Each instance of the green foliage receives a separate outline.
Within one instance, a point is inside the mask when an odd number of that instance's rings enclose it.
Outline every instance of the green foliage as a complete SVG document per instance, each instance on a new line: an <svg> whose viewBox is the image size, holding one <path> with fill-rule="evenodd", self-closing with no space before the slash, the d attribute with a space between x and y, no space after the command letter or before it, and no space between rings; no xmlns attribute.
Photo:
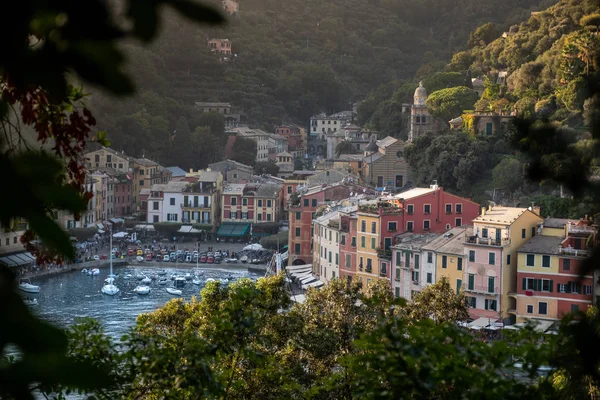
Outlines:
<svg viewBox="0 0 600 400"><path fill-rule="evenodd" d="M288 241L289 231L283 231L271 236L261 238L260 243L264 248L275 250L279 250L285 246L288 245Z"/></svg>
<svg viewBox="0 0 600 400"><path fill-rule="evenodd" d="M467 87L461 86L460 87L456 87L438 90L430 94L426 103L431 114L435 117L444 121L448 121L462 114L464 110L472 109L478 98L477 93Z"/></svg>
<svg viewBox="0 0 600 400"><path fill-rule="evenodd" d="M495 188L503 189L508 191L513 192L520 188L523 183L523 166L517 158L513 157L504 157L499 164L494 167L492 174L493 183Z"/></svg>
<svg viewBox="0 0 600 400"><path fill-rule="evenodd" d="M430 94L432 94L438 90L459 87L465 85L465 77L462 73L458 72L437 72L427 77L423 78L423 85Z"/></svg>
<svg viewBox="0 0 600 400"><path fill-rule="evenodd" d="M490 43L497 38L499 34L498 30L494 24L490 22L482 25L475 29L470 35L467 45L469 48L476 47L483 47Z"/></svg>
<svg viewBox="0 0 600 400"><path fill-rule="evenodd" d="M251 139L242 137L237 137L232 147L232 153L230 158L235 161L239 162L245 165L254 165L255 160L257 155L257 146L255 141Z"/></svg>
<svg viewBox="0 0 600 400"><path fill-rule="evenodd" d="M276 176L279 171L279 167L277 165L274 161L268 160L270 161L265 161L257 162L254 166L254 172L257 174L268 174L274 176Z"/></svg>
<svg viewBox="0 0 600 400"><path fill-rule="evenodd" d="M339 158L341 154L354 154L356 151L355 147L354 147L350 141L344 140L338 144L335 149L335 156Z"/></svg>
<svg viewBox="0 0 600 400"><path fill-rule="evenodd" d="M437 324L455 323L457 321L466 321L469 316L468 307L468 301L466 295L462 291L457 294L452 288L447 278L443 277L434 284L427 287L415 295L414 299L403 308L401 312L404 313L408 321L421 321L431 319Z"/></svg>

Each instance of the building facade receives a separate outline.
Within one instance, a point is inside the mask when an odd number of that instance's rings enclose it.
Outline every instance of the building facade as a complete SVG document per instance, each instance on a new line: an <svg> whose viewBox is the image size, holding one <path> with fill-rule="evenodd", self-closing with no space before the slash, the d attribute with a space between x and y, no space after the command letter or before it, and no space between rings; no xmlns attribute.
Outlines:
<svg viewBox="0 0 600 400"><path fill-rule="evenodd" d="M133 176L133 200L132 200L135 210L133 211L139 215L143 215L147 209L147 204L140 199L140 191L143 189L151 189L154 184L167 184L171 179L172 173L155 162L146 158L140 158L138 159L132 159L130 163Z"/></svg>
<svg viewBox="0 0 600 400"><path fill-rule="evenodd" d="M313 258L313 270L322 282L327 283L332 279L340 277L340 213L336 210L319 217L314 220L313 228L313 249L314 253ZM296 237L301 237L301 228L297 227L292 234Z"/></svg>
<svg viewBox="0 0 600 400"><path fill-rule="evenodd" d="M408 142L413 142L420 136L428 132L431 128L432 119L429 113L426 103L428 96L426 89L423 86L421 81L414 94L414 101L411 107L410 129L408 137Z"/></svg>
<svg viewBox="0 0 600 400"><path fill-rule="evenodd" d="M246 127L237 127L232 129L232 131L235 132L238 137L242 137L250 139L256 141L257 151L256 162L268 161L269 157L269 140L270 134L266 132L259 129L253 129Z"/></svg>
<svg viewBox="0 0 600 400"><path fill-rule="evenodd" d="M101 168L111 168L121 172L127 173L130 169L130 158L123 153L110 148L102 147L102 148L85 154L85 165L87 170L93 170Z"/></svg>
<svg viewBox="0 0 600 400"><path fill-rule="evenodd" d="M385 138L376 142L376 146L367 146L363 160L362 179L370 185L378 187L385 187L388 189L399 189L405 187L410 181L410 168L404 156L404 152L405 142L388 136Z"/></svg>
<svg viewBox="0 0 600 400"><path fill-rule="evenodd" d="M254 172L252 167L238 162L233 160L226 160L211 164L209 164L207 170L212 171L216 171L220 172L223 176L224 181L231 183L243 183L248 181L252 176Z"/></svg>
<svg viewBox="0 0 600 400"><path fill-rule="evenodd" d="M412 299L415 293L419 292L426 286L435 282L435 272L430 265L427 269L426 261L429 256L429 264L433 264L433 252L423 252L423 247L430 244L440 236L439 234L419 234L405 233L397 237L398 243L392 249L391 284L395 297L402 297L408 300Z"/></svg>

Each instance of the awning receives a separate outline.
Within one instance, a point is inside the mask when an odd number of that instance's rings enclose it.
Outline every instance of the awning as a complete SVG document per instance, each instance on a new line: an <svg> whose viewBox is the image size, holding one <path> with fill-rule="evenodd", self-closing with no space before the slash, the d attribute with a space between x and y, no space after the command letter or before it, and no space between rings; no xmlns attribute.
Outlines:
<svg viewBox="0 0 600 400"><path fill-rule="evenodd" d="M306 288L311 287L317 288L323 286L324 284L322 281L318 280L317 281L309 283L305 285L302 285L303 290L304 289L308 289Z"/></svg>
<svg viewBox="0 0 600 400"><path fill-rule="evenodd" d="M2 257L0 257L0 264L10 267L16 267L35 263L35 257L31 253L27 252L22 253L14 254Z"/></svg>
<svg viewBox="0 0 600 400"><path fill-rule="evenodd" d="M554 324L554 321L540 320L535 320L535 319L531 321L535 324L534 329L539 332L545 332L548 328Z"/></svg>
<svg viewBox="0 0 600 400"><path fill-rule="evenodd" d="M291 272L308 268L312 268L312 264L306 264L304 265L295 265L287 266L286 269L287 270Z"/></svg>
<svg viewBox="0 0 600 400"><path fill-rule="evenodd" d="M292 300L292 301L297 303L300 304L304 303L306 299L305 295L301 294L297 295L294 295L289 298Z"/></svg>
<svg viewBox="0 0 600 400"><path fill-rule="evenodd" d="M124 221L124 219L120 218L112 218L110 219L109 220L109 221L116 224L117 223L123 223Z"/></svg>
<svg viewBox="0 0 600 400"><path fill-rule="evenodd" d="M474 321L469 324L469 328L477 327L482 328L494 323L495 319L493 318L481 317Z"/></svg>
<svg viewBox="0 0 600 400"><path fill-rule="evenodd" d="M97 228L102 230L104 229L104 225L102 223L98 223L97 225L96 223Z"/></svg>
<svg viewBox="0 0 600 400"><path fill-rule="evenodd" d="M246 236L250 228L250 223L222 223L217 233L217 236L226 237L237 237Z"/></svg>
<svg viewBox="0 0 600 400"><path fill-rule="evenodd" d="M152 224L140 224L135 226L135 230L141 230L154 231L154 228Z"/></svg>
<svg viewBox="0 0 600 400"><path fill-rule="evenodd" d="M113 234L113 237L116 238L123 238L127 236L127 233L125 232L120 232Z"/></svg>

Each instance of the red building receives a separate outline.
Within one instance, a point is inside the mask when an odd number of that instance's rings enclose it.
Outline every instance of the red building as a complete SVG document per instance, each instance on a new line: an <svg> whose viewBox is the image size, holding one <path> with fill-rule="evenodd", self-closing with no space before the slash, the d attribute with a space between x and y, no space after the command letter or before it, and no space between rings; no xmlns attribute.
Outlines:
<svg viewBox="0 0 600 400"><path fill-rule="evenodd" d="M289 263L295 265L310 264L313 256L312 245L313 234L312 229L312 220L314 219L317 208L329 202L344 199L349 197L350 187L339 184L332 185L317 186L300 193L298 197L292 197L289 212ZM296 232L296 228L300 228L300 236L291 235Z"/></svg>
<svg viewBox="0 0 600 400"><path fill-rule="evenodd" d="M447 192L437 185L432 185L428 188L415 188L394 196L400 202L404 212L392 219L398 222L398 233L406 232L425 233L443 233L455 227L471 224L473 220L479 216L480 205L472 201ZM383 242L387 238L382 231Z"/></svg>
<svg viewBox="0 0 600 400"><path fill-rule="evenodd" d="M303 143L303 139L300 132L299 128L292 126L281 126L276 128L276 134L286 137L288 140L288 152L296 152L306 149Z"/></svg>
<svg viewBox="0 0 600 400"><path fill-rule="evenodd" d="M341 279L352 280L356 273L357 260L356 253L357 231L357 217L356 212L348 215L341 215L340 220L340 259L339 274Z"/></svg>
<svg viewBox="0 0 600 400"><path fill-rule="evenodd" d="M115 217L120 217L131 216L133 211L133 197L132 193L133 189L132 185L132 181L129 175L125 174L120 174L114 177L114 187L113 191L114 195L114 199L113 208Z"/></svg>

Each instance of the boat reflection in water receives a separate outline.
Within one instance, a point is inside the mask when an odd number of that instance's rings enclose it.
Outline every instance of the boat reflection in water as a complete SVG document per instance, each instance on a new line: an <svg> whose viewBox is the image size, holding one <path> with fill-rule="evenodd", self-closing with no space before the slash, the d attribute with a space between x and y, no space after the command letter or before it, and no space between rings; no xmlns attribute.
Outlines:
<svg viewBox="0 0 600 400"><path fill-rule="evenodd" d="M139 267L115 267L115 284L119 286L120 292L113 296L102 295L101 289L109 273L108 269L101 270L99 276L90 276L77 272L68 273L35 279L44 288L36 297L39 305L30 309L38 316L59 326L66 327L73 323L77 318L86 317L94 318L102 322L108 334L116 338L126 333L128 329L134 325L137 316L142 313L152 312L174 298L182 298L187 301L193 296L197 296L208 280L216 280L226 284L242 277L256 279L262 276L243 269L202 269L200 274L194 274L194 282L185 279L186 273L190 273L190 269L165 269L169 275L156 269ZM133 290L141 284L135 279L124 279L128 276L150 276L160 274L162 279L153 280L147 285L151 289L148 294L140 296ZM165 288L174 288L181 291L181 296L169 294ZM172 275L176 276L173 281L167 277Z"/></svg>

